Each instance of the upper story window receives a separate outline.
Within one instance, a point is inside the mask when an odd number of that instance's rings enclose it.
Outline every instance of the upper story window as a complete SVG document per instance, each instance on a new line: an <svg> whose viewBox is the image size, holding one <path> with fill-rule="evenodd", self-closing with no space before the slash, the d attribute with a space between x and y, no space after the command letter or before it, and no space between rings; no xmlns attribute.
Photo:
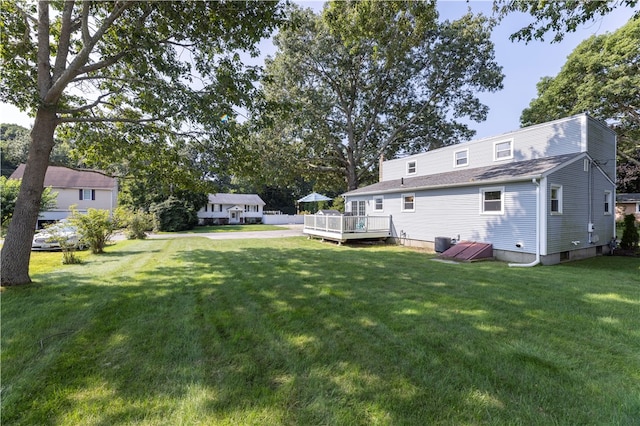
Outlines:
<svg viewBox="0 0 640 426"><path fill-rule="evenodd" d="M417 162L416 160L412 160L407 162L407 175L416 174L417 170Z"/></svg>
<svg viewBox="0 0 640 426"><path fill-rule="evenodd" d="M414 212L415 210L415 195L413 194L402 194L402 202L401 211L406 212Z"/></svg>
<svg viewBox="0 0 640 426"><path fill-rule="evenodd" d="M91 189L80 189L79 192L79 200L95 200L95 190Z"/></svg>
<svg viewBox="0 0 640 426"><path fill-rule="evenodd" d="M513 153L512 140L504 141L494 143L494 161L510 159L513 158Z"/></svg>
<svg viewBox="0 0 640 426"><path fill-rule="evenodd" d="M604 194L604 214L607 215L611 215L612 213L612 192L610 191L605 191Z"/></svg>
<svg viewBox="0 0 640 426"><path fill-rule="evenodd" d="M557 215L562 214L562 185L554 185L552 184L550 188L550 199L551 203L550 208L550 213L553 215Z"/></svg>
<svg viewBox="0 0 640 426"><path fill-rule="evenodd" d="M469 164L468 153L468 149L463 149L465 150L455 151L454 154L454 167L457 167L466 166Z"/></svg>
<svg viewBox="0 0 640 426"><path fill-rule="evenodd" d="M480 188L481 202L481 213L486 214L504 214L504 199L503 201L504 187L495 187L493 188Z"/></svg>
<svg viewBox="0 0 640 426"><path fill-rule="evenodd" d="M381 196L375 196L373 199L374 208L372 209L375 211L383 211L384 203L384 198Z"/></svg>

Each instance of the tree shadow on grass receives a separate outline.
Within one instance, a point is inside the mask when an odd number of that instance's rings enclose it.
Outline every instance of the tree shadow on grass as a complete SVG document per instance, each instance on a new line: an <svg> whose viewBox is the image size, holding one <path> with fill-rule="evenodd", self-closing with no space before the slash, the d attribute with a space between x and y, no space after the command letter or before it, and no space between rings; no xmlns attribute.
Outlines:
<svg viewBox="0 0 640 426"><path fill-rule="evenodd" d="M600 394L579 390L589 385L571 372L578 368L568 355L586 343L586 338L569 330L550 336L550 329L563 326L566 312L550 289L546 274L529 276L528 286L516 286L523 273L490 265L441 265L426 261L424 254L402 250L370 250L309 245L217 244L175 251L165 263L156 263L96 285L95 277L56 273L56 283L27 290L33 309L47 306L46 318L32 312L22 320L33 322L33 336L2 335L11 347L8 359L20 359L25 369L32 368L20 384L36 397L31 401L18 400L3 409L3 420L27 423L45 419L63 424L66 415L90 412L97 425L143 421L190 423L188 409L181 415L176 405L192 405L199 410L191 420L262 419L284 424L342 424L513 421L514 415L522 422L592 421L595 417L585 407L603 408ZM74 330L40 348L35 344L39 338L64 330ZM140 251L128 256L111 256L124 264ZM30 354L20 357L19 348L28 348ZM565 403L570 392L573 405Z"/></svg>

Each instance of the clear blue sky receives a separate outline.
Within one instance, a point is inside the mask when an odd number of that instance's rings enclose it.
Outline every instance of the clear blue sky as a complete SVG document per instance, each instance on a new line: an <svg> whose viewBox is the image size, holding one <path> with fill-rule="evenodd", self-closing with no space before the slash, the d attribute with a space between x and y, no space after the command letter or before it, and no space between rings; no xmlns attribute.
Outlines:
<svg viewBox="0 0 640 426"><path fill-rule="evenodd" d="M555 43L534 41L527 44L509 41L509 35L531 22L533 18L524 14L511 14L495 29L492 38L495 45L496 60L503 68L504 78L504 89L496 93L479 95L481 100L491 108L487 120L482 123L470 123L471 128L477 130L476 139L500 134L519 128L519 118L522 111L537 94L535 85L543 76L556 76L569 55L581 41L591 36L612 32L626 23L634 13L634 8L619 7L611 13L591 23L587 23L574 33L568 33L562 43ZM455 19L464 14L470 6L475 13L480 12L491 15L492 1L450 1L439 1L438 8L441 19ZM30 128L33 120L13 106L0 103L0 122L18 124ZM323 1L297 1L304 7L310 7L317 11L322 9ZM263 55L273 55L274 49L269 40L260 44Z"/></svg>

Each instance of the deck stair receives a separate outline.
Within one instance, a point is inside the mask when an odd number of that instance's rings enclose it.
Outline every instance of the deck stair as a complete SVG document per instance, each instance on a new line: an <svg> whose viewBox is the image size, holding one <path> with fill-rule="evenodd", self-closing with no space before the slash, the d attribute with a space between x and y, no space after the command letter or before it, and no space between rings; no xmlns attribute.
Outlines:
<svg viewBox="0 0 640 426"><path fill-rule="evenodd" d="M439 257L464 261L470 261L493 258L493 251L492 244L488 243L484 243L467 241L461 241L448 249L441 254Z"/></svg>

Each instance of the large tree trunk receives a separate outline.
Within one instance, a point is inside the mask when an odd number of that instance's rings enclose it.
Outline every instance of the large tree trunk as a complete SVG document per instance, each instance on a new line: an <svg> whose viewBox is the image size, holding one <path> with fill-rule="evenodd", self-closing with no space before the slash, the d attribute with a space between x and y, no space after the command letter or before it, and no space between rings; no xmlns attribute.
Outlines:
<svg viewBox="0 0 640 426"><path fill-rule="evenodd" d="M44 180L49 162L49 157L54 144L54 132L57 124L55 109L42 107L38 110L31 134L31 142L27 161L21 185L12 219L8 229L1 255L1 285L18 285L30 283L29 266L32 239L35 231L44 185Z"/></svg>

